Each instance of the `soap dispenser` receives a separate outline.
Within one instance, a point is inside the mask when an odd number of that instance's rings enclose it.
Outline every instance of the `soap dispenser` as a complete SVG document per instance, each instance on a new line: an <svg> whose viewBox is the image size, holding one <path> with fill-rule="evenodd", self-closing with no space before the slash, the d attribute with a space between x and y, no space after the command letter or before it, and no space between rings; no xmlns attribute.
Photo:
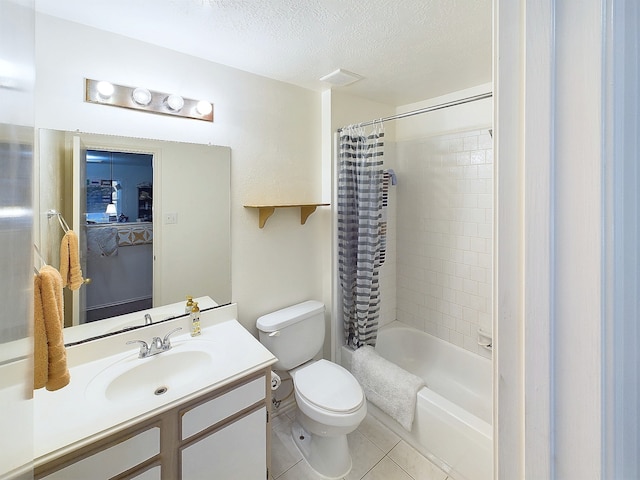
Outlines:
<svg viewBox="0 0 640 480"><path fill-rule="evenodd" d="M201 334L200 319L200 311L198 307L198 302L193 302L190 315L191 323L191 337L199 336Z"/></svg>
<svg viewBox="0 0 640 480"><path fill-rule="evenodd" d="M191 314L191 312L193 305L193 297L191 296L186 296L187 302L186 301L185 312L187 314Z"/></svg>

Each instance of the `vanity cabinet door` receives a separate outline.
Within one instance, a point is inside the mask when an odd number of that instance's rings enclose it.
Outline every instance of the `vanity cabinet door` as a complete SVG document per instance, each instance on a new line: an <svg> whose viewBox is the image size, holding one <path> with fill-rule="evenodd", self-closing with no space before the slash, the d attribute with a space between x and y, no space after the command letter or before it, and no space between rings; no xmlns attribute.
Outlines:
<svg viewBox="0 0 640 480"><path fill-rule="evenodd" d="M266 455L267 450L265 430L266 424L266 407L263 407L210 434L183 448L181 452L181 458L182 480L201 480L205 478L220 480L262 479L266 477L267 460Z"/></svg>
<svg viewBox="0 0 640 480"><path fill-rule="evenodd" d="M154 427L140 433L101 450L96 453L85 456L71 464L52 473L39 478L48 480L101 479L109 479L137 466L160 453L160 428ZM155 477L146 477L142 474L143 479L152 479Z"/></svg>

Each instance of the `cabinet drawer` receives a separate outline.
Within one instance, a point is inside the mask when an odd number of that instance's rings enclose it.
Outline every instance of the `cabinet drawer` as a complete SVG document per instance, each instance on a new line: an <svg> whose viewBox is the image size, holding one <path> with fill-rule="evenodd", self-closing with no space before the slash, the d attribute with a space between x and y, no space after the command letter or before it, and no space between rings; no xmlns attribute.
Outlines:
<svg viewBox="0 0 640 480"><path fill-rule="evenodd" d="M182 434L181 439L184 440L248 407L265 398L265 377L263 376L193 408L185 413L182 418Z"/></svg>
<svg viewBox="0 0 640 480"><path fill-rule="evenodd" d="M97 479L107 479L123 472L139 464L160 453L160 428L154 427L135 436L78 461L45 477L46 480Z"/></svg>

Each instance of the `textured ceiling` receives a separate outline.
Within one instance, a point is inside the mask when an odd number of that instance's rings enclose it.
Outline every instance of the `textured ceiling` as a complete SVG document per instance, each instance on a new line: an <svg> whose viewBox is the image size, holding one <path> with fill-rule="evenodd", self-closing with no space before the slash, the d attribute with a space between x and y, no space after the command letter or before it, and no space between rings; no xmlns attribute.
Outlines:
<svg viewBox="0 0 640 480"><path fill-rule="evenodd" d="M492 0L36 0L36 9L41 12L123 35L254 73L314 90L323 90L330 86L318 79L340 68L362 75L364 79L340 89L348 93L392 105L403 105L491 81L492 61L491 32Z"/></svg>

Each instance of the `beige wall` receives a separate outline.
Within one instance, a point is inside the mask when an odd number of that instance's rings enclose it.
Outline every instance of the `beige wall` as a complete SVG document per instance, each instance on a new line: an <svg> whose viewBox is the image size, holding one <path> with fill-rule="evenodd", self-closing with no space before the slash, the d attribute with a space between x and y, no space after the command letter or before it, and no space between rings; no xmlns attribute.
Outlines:
<svg viewBox="0 0 640 480"><path fill-rule="evenodd" d="M322 181L320 141L321 94L115 35L47 16L36 16L36 58L38 74L36 82L36 127L227 146L231 147L231 193L232 287L233 301L238 302L240 322L254 332L255 319L262 314L306 299L323 298L322 267L328 260L321 253L322 234L330 229L330 216L325 213L313 214L304 226L300 225L299 209L283 209L276 212L263 229L259 229L256 211L243 208L243 204L313 202L322 200ZM176 92L186 97L208 99L214 103L214 124L83 103L83 81L84 77L102 79L125 85L144 85L153 90Z"/></svg>

